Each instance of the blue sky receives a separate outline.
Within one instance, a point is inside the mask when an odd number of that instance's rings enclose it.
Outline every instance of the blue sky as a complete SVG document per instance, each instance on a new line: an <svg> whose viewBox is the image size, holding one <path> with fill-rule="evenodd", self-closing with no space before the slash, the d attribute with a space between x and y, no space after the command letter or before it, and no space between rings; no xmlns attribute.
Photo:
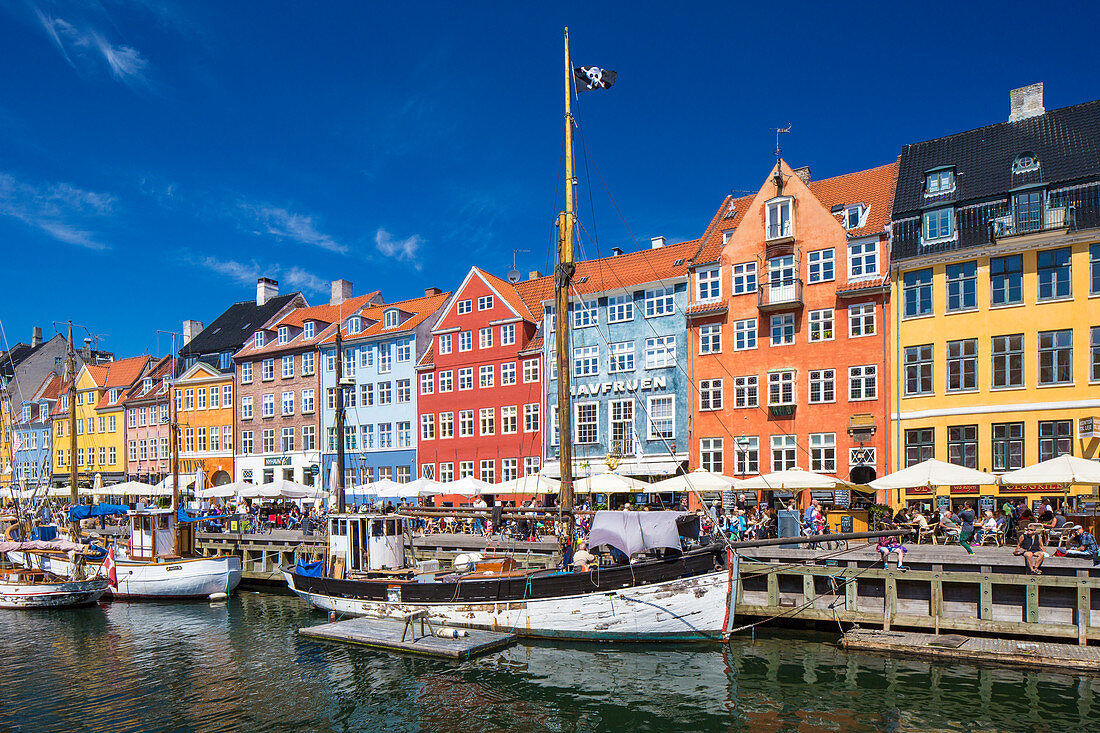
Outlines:
<svg viewBox="0 0 1100 733"><path fill-rule="evenodd" d="M926 3L906 9L887 3L843 7L826 3L537 3L189 2L169 0L13 0L0 14L0 235L7 274L0 316L8 341L27 340L34 324L49 334L70 318L119 356L165 352L169 341L156 330L179 331L182 319L213 320L230 302L252 298L257 275L276 277L283 292L302 289L311 303L325 302L331 279L349 278L358 294L378 287L390 301L419 294L426 285L453 289L472 263L504 275L517 248L519 270L549 269L554 212L561 207L562 26L570 25L575 62L618 70L618 84L609 91L582 94L577 112L590 157L591 188L579 154L581 222L599 241L582 241L582 255L595 256L661 233L673 241L698 237L727 191L756 191L773 161L774 126L794 126L783 142L784 158L821 179L894 160L902 145L1007 119L1009 89L1043 80L1048 109L1100 98L1093 54L1100 12L1095 3L1062 3L1050 14L1034 3ZM598 167L631 231L620 220L592 167Z"/></svg>

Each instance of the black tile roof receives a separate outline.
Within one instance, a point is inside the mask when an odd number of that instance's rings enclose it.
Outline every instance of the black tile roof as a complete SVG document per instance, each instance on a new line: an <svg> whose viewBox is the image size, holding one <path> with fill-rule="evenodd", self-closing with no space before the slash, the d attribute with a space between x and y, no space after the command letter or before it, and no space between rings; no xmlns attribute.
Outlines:
<svg viewBox="0 0 1100 733"><path fill-rule="evenodd" d="M259 307L254 300L235 303L231 306L189 342L180 349L178 355L182 358L192 355L216 354L226 351L236 352L252 334L300 293L293 293L274 297Z"/></svg>

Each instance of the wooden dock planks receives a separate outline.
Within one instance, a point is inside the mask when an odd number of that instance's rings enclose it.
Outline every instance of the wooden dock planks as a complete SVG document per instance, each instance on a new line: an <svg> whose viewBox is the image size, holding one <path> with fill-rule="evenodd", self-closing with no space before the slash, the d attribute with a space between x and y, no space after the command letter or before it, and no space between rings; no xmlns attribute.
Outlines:
<svg viewBox="0 0 1100 733"><path fill-rule="evenodd" d="M846 633L838 642L842 648L891 655L917 656L952 662L979 662L1038 668L1044 668L1100 674L1100 647L1037 641L906 632L855 629Z"/></svg>
<svg viewBox="0 0 1100 733"><path fill-rule="evenodd" d="M468 629L469 636L453 639L425 636L410 640L407 636L403 642L404 623L364 617L352 619L298 629L300 634L310 638L356 644L373 648L445 659L464 660L510 646L517 641L518 634Z"/></svg>

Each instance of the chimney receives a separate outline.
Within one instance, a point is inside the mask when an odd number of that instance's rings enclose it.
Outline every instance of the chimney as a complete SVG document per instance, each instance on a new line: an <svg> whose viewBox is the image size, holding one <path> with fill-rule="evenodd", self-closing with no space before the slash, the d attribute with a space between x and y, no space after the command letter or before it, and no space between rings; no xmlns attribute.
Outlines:
<svg viewBox="0 0 1100 733"><path fill-rule="evenodd" d="M427 297L433 296L440 295L442 291L436 287L427 287L424 291L424 296Z"/></svg>
<svg viewBox="0 0 1100 733"><path fill-rule="evenodd" d="M196 320L185 320L182 324L183 342L182 346L188 343L203 330L203 323Z"/></svg>
<svg viewBox="0 0 1100 733"><path fill-rule="evenodd" d="M542 277L542 272L535 270L533 270L528 272L528 280L534 280Z"/></svg>
<svg viewBox="0 0 1100 733"><path fill-rule="evenodd" d="M1009 122L1015 122L1044 114L1045 110L1043 102L1043 82L1015 89L1010 92L1010 111Z"/></svg>
<svg viewBox="0 0 1100 733"><path fill-rule="evenodd" d="M331 292L330 305L334 306L339 305L352 297L352 283L346 280L340 279L332 281L331 286Z"/></svg>
<svg viewBox="0 0 1100 733"><path fill-rule="evenodd" d="M91 349L92 339L89 337L85 337L82 351L83 357L85 361L90 361L91 357Z"/></svg>
<svg viewBox="0 0 1100 733"><path fill-rule="evenodd" d="M40 346L42 342L42 330L40 326L36 326L32 328L32 333L31 344L32 348Z"/></svg>
<svg viewBox="0 0 1100 733"><path fill-rule="evenodd" d="M612 247L611 250L612 256L619 256L623 254L623 250L619 247Z"/></svg>
<svg viewBox="0 0 1100 733"><path fill-rule="evenodd" d="M263 306L271 299L278 296L278 281L265 277L261 277L257 279L257 289L256 302L257 306Z"/></svg>
<svg viewBox="0 0 1100 733"><path fill-rule="evenodd" d="M809 185L811 178L810 166L804 166L793 170L793 173L798 176L805 185Z"/></svg>
<svg viewBox="0 0 1100 733"><path fill-rule="evenodd" d="M651 238L651 249L657 249L661 248L665 246L665 236L657 236Z"/></svg>

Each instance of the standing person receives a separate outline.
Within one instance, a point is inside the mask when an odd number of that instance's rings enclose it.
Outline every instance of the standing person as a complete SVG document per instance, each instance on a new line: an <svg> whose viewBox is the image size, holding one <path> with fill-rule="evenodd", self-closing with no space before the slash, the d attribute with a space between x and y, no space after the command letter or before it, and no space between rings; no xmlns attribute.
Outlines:
<svg viewBox="0 0 1100 733"><path fill-rule="evenodd" d="M1016 556L1024 556L1025 564L1029 572L1033 574L1042 574L1041 565L1047 554L1040 534L1030 527L1022 526L1017 545L1013 553Z"/></svg>
<svg viewBox="0 0 1100 733"><path fill-rule="evenodd" d="M960 525L960 536L959 540L960 544L969 554L973 555L973 550L971 544L974 534L974 524L977 518L974 510L970 501L964 502L964 509L959 513L958 518Z"/></svg>
<svg viewBox="0 0 1100 733"><path fill-rule="evenodd" d="M816 528L820 513L818 507L818 501L812 500L808 505L803 515L803 526L807 534L816 534Z"/></svg>
<svg viewBox="0 0 1100 733"><path fill-rule="evenodd" d="M479 516L474 519L474 528L476 533L483 536L485 532L485 520ZM474 508L479 511L487 511L488 506L483 497L479 494L473 503Z"/></svg>

